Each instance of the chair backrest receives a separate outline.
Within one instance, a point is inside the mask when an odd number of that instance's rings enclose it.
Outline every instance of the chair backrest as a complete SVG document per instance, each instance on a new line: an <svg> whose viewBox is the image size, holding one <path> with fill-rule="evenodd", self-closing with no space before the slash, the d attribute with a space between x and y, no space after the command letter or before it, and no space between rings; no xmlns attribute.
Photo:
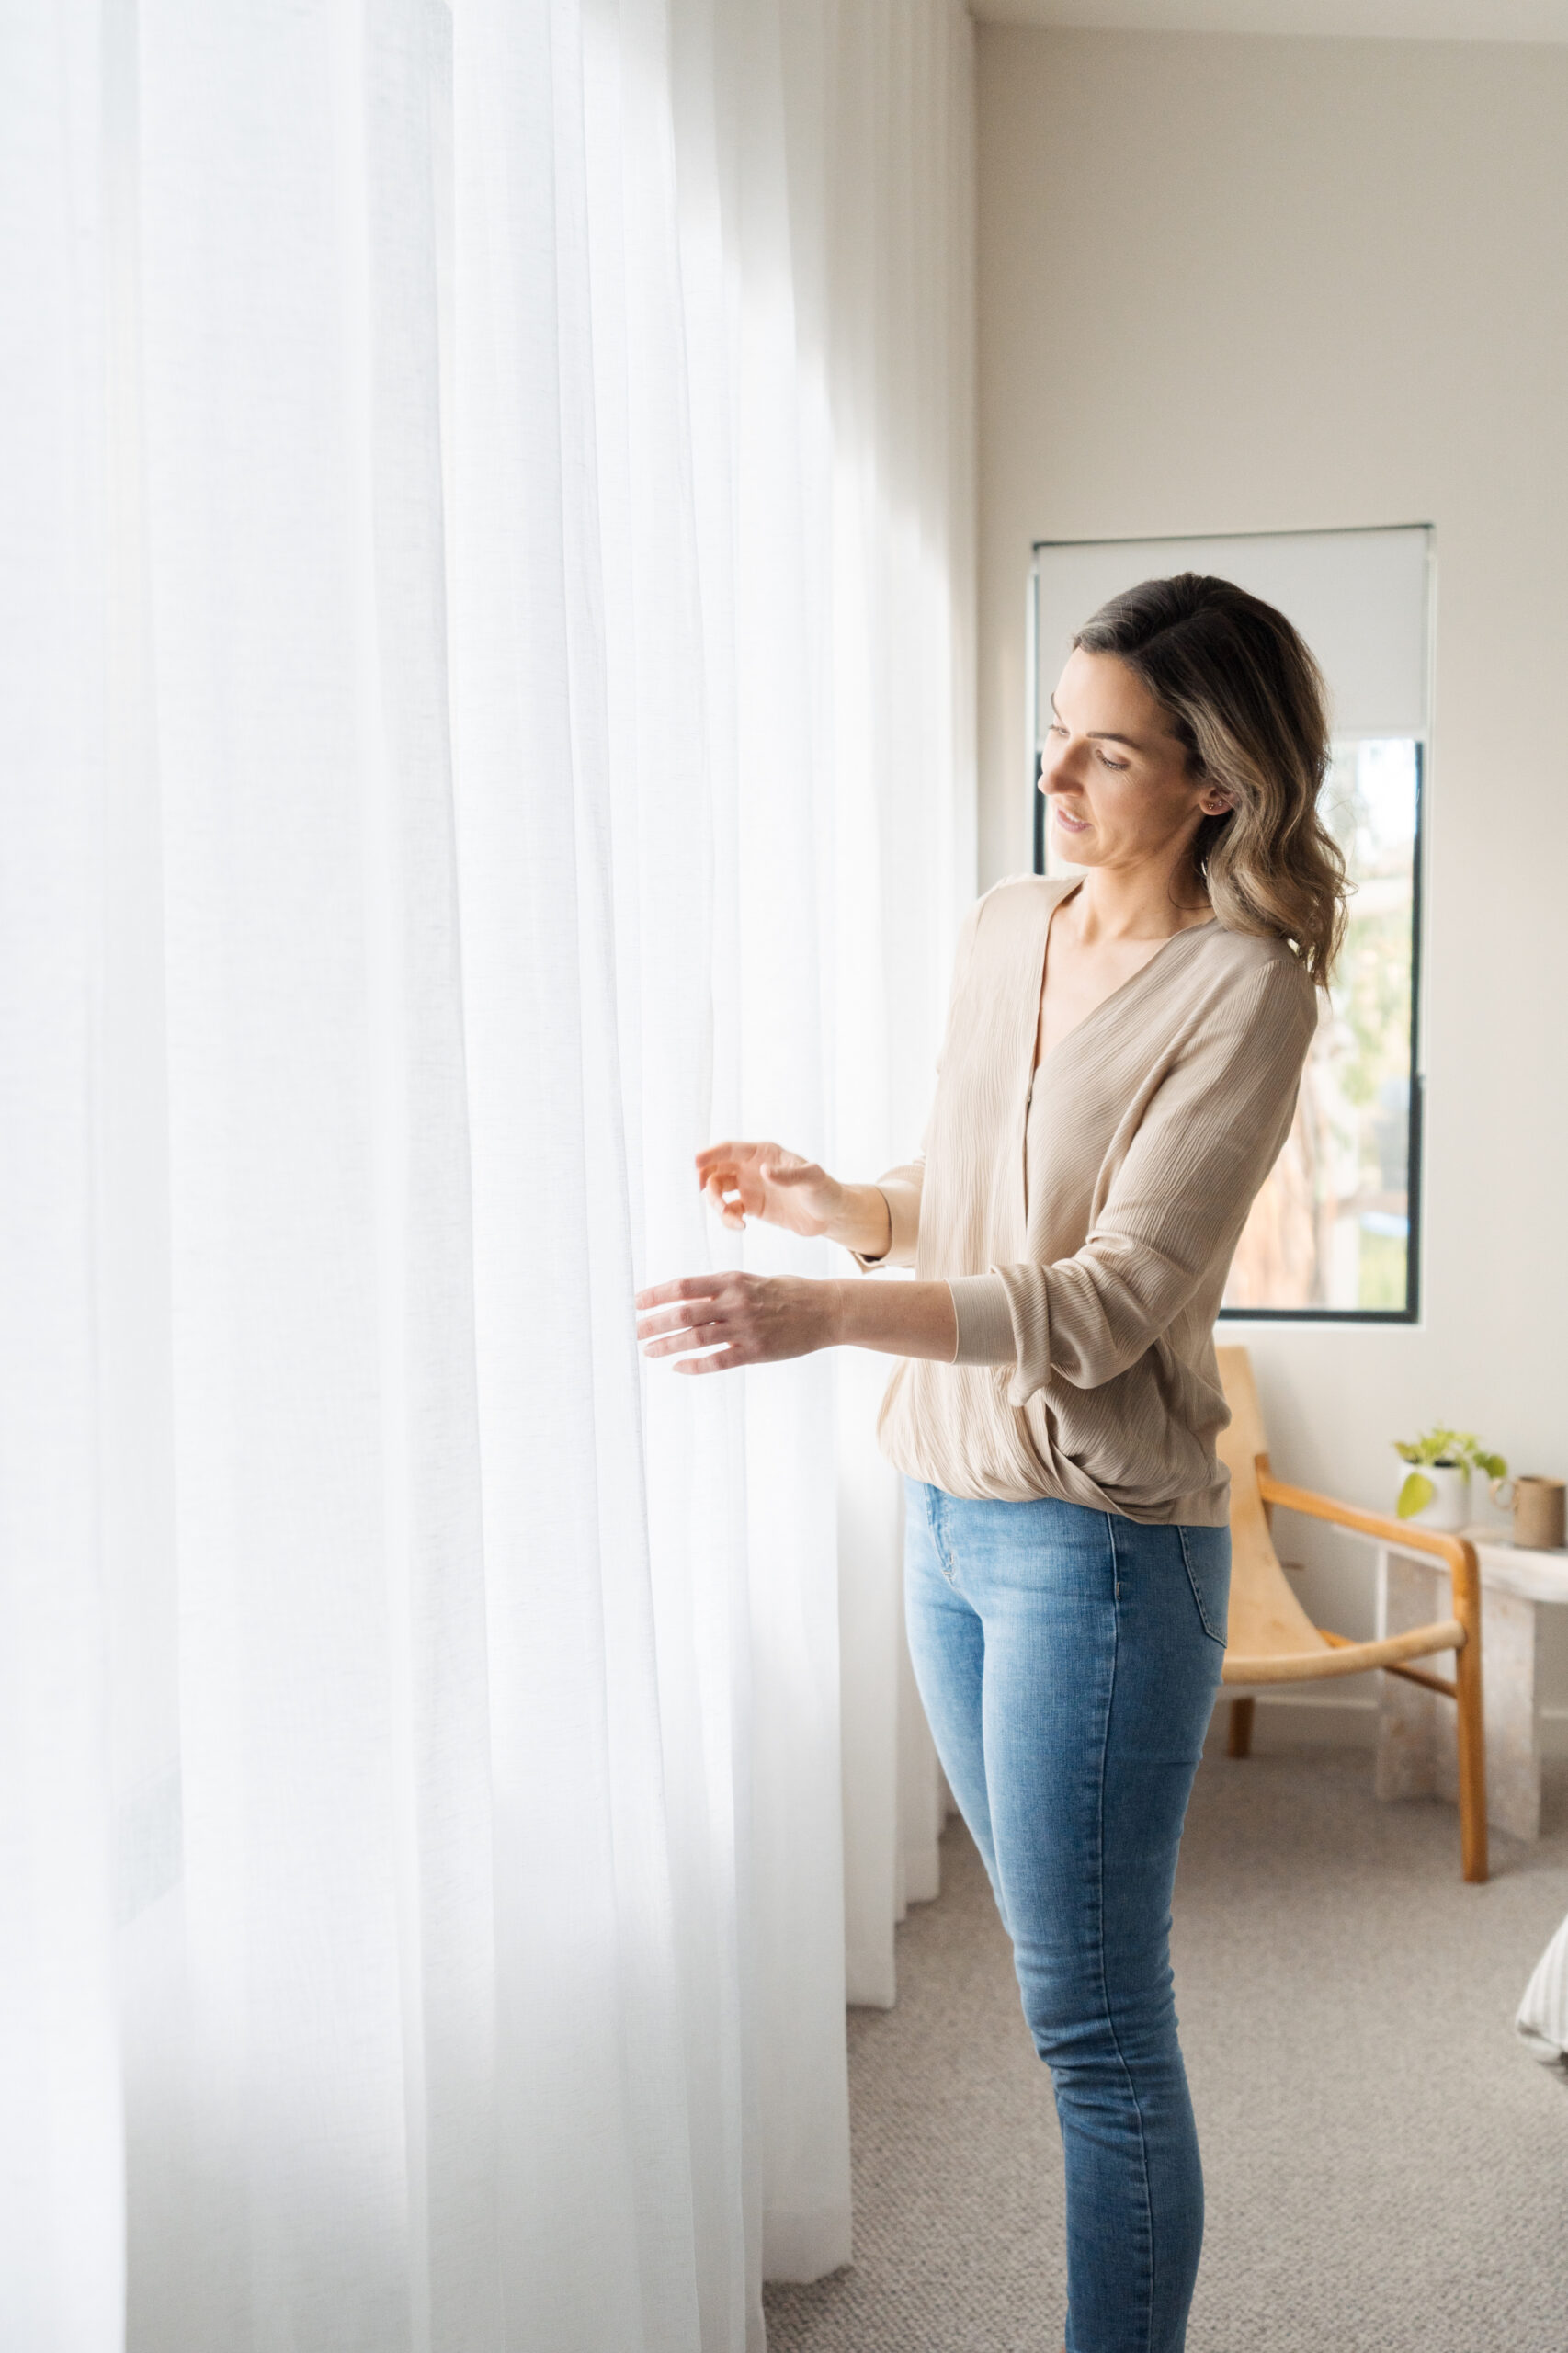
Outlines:
<svg viewBox="0 0 1568 2353"><path fill-rule="evenodd" d="M1227 1658L1268 1658L1329 1648L1295 1596L1276 1555L1267 1512L1258 1485L1257 1457L1267 1455L1267 1440L1247 1348L1233 1345L1217 1349L1221 1378L1232 1414L1231 1424L1219 1437L1216 1449L1231 1472L1232 1574Z"/></svg>

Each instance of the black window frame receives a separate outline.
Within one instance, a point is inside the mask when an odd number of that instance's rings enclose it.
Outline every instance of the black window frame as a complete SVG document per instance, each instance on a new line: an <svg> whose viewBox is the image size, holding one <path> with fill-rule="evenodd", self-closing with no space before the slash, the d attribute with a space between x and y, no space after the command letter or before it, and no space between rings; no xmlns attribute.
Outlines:
<svg viewBox="0 0 1568 2353"><path fill-rule="evenodd" d="M1413 738L1415 751L1415 803L1412 857L1411 999L1407 1159L1406 1301L1397 1309L1323 1306L1281 1308L1221 1306L1219 1319L1227 1323L1415 1325L1421 1322L1425 1107L1421 1049L1426 814L1426 739L1423 733ZM1046 801L1039 787L1043 767L1038 646L1038 561L1042 552L1060 546L1114 544L1108 541L1040 540L1032 543L1028 606L1028 674L1034 752L1031 786L1033 873L1043 878L1047 873L1045 826ZM1176 544L1203 534L1165 535ZM1295 536L1274 533L1229 536Z"/></svg>

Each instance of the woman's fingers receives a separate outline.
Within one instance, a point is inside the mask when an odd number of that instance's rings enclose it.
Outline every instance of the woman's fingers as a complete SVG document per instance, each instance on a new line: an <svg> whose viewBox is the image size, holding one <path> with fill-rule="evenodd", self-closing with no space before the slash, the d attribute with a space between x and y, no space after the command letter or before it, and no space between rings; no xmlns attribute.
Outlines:
<svg viewBox="0 0 1568 2353"><path fill-rule="evenodd" d="M646 1358L683 1357L696 1351L712 1347L727 1343L726 1328L721 1324L709 1324L683 1330L662 1338L645 1339L642 1344L642 1352Z"/></svg>
<svg viewBox="0 0 1568 2353"><path fill-rule="evenodd" d="M653 1312L640 1311L638 1317L639 1338L645 1340L671 1334L684 1334L700 1324L722 1324L725 1319L722 1310L710 1302L699 1307L674 1307Z"/></svg>
<svg viewBox="0 0 1568 2353"><path fill-rule="evenodd" d="M790 1358L836 1344L835 1284L803 1279L757 1276L739 1270L722 1270L648 1287L635 1294L640 1347L647 1357L674 1358L673 1370L721 1370Z"/></svg>
<svg viewBox="0 0 1568 2353"><path fill-rule="evenodd" d="M693 1157L699 1178L704 1180L711 1174L732 1175L762 1156L778 1154L780 1148L775 1143L767 1142L726 1141L699 1149Z"/></svg>
<svg viewBox="0 0 1568 2353"><path fill-rule="evenodd" d="M753 1187L754 1199L748 1201L742 1168L735 1156L737 1151L754 1152L757 1147L722 1145L707 1148L696 1155L697 1171L703 1197L726 1226L744 1231L746 1209L756 1209L756 1190Z"/></svg>
<svg viewBox="0 0 1568 2353"><path fill-rule="evenodd" d="M650 1310L641 1306L648 1293L639 1293L639 1346L645 1358L688 1357L693 1351L716 1348L733 1338L725 1313L710 1298ZM730 1346L723 1356L711 1360L720 1369L744 1361L738 1350ZM679 1360L671 1369L679 1370L690 1368ZM667 1290L670 1286L654 1287Z"/></svg>
<svg viewBox="0 0 1568 2353"><path fill-rule="evenodd" d="M734 1176L733 1170L716 1167L700 1179L700 1188L705 1201L724 1223L733 1227L738 1224L744 1226L738 1204L726 1198L726 1188L733 1186Z"/></svg>
<svg viewBox="0 0 1568 2353"><path fill-rule="evenodd" d="M718 1303L718 1294L730 1278L721 1272L707 1276L688 1277L645 1288L634 1294L640 1341L672 1333L686 1334L695 1324L722 1321L723 1312Z"/></svg>
<svg viewBox="0 0 1568 2353"><path fill-rule="evenodd" d="M721 1287L729 1278L723 1271L710 1274L684 1277L644 1287L634 1293L634 1302L640 1311L676 1305L686 1302L716 1297Z"/></svg>
<svg viewBox="0 0 1568 2353"><path fill-rule="evenodd" d="M735 1335L733 1318L737 1313L744 1319L747 1301L764 1279L721 1271L714 1274L687 1277L646 1288L634 1294L640 1349L646 1358L675 1358L669 1369L676 1371L735 1370L752 1360L752 1353ZM706 1349L712 1353L700 1356L692 1352ZM733 1291L733 1301L720 1296Z"/></svg>
<svg viewBox="0 0 1568 2353"><path fill-rule="evenodd" d="M832 1191L832 1183L820 1165L772 1141L726 1141L699 1149L693 1158L703 1199L730 1231L744 1231L747 1218L769 1218L804 1233L820 1230L821 1188ZM782 1196L799 1196L802 1206L782 1211Z"/></svg>

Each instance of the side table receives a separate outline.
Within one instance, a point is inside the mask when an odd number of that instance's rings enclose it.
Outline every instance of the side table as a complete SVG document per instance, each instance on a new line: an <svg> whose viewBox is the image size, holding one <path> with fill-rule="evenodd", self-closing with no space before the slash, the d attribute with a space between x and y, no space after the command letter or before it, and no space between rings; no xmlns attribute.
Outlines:
<svg viewBox="0 0 1568 2353"><path fill-rule="evenodd" d="M1541 1783L1537 1687L1540 1609L1568 1605L1568 1550L1537 1551L1517 1547L1493 1529L1471 1527L1461 1531L1476 1546L1482 1584L1482 1646L1486 1746L1487 1813L1490 1824L1526 1842L1540 1836ZM1381 1676L1375 1788L1380 1800L1437 1794L1457 1802L1457 1754L1453 1707L1415 1682L1387 1673ZM1448 1609L1448 1580L1439 1563L1391 1543L1379 1546L1377 1631L1381 1638L1431 1620Z"/></svg>

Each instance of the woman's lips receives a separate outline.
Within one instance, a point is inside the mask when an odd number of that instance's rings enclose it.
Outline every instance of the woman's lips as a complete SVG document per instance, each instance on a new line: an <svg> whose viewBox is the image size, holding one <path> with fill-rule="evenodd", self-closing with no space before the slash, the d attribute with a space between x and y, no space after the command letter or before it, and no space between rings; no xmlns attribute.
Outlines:
<svg viewBox="0 0 1568 2353"><path fill-rule="evenodd" d="M1056 822L1065 830L1071 832L1079 832L1090 829L1086 820L1077 820L1069 815L1065 810L1058 806L1054 813Z"/></svg>

